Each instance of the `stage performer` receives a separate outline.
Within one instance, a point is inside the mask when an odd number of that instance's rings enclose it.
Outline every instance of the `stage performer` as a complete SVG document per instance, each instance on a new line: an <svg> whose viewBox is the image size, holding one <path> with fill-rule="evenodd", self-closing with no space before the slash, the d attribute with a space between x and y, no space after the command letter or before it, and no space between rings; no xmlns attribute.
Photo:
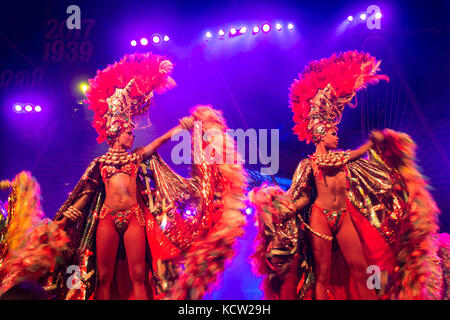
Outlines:
<svg viewBox="0 0 450 320"><path fill-rule="evenodd" d="M54 217L55 224L65 231L70 241L64 253L64 264L56 266L44 277L39 280L54 299L201 299L223 270L225 262L232 257L234 240L243 233L244 217L241 210L244 206L244 193L246 186L246 177L241 165L215 161L218 155L232 159L239 158L234 142L226 133L227 127L221 113L209 106L197 106L191 112L191 116L180 119L180 124L146 146L130 151L134 141L134 130L141 128L140 123L148 123L148 112L153 96L174 86L174 81L170 76L173 64L164 57L149 53L127 55L118 62L97 73L96 77L89 81L90 86L86 94L89 107L95 111L93 125L99 135L98 142L107 141L110 148L106 154L93 160L66 201ZM197 146L191 178L184 178L174 172L155 151L180 130L191 130L195 122L195 134L191 135L193 147ZM208 135L209 130L215 132L214 139Z"/></svg>
<svg viewBox="0 0 450 320"><path fill-rule="evenodd" d="M342 151L337 149L339 140L337 126L341 120L344 107L350 104L357 91L381 80L388 80L388 76L376 74L381 63L367 53L349 51L310 63L291 87L290 99L295 125L294 130L300 141L313 142L316 147L315 153L300 162L293 176L291 187L286 193L278 187L265 185L252 191L249 196L256 207L259 230L256 250L252 257L257 273L265 276L264 289L267 299L416 299L441 298L446 295L441 291L445 285L436 240L438 210L432 197L426 190L427 184L417 170L414 160L415 145L408 135L387 129L371 133L367 142L355 150ZM369 159L362 158L368 152Z"/></svg>

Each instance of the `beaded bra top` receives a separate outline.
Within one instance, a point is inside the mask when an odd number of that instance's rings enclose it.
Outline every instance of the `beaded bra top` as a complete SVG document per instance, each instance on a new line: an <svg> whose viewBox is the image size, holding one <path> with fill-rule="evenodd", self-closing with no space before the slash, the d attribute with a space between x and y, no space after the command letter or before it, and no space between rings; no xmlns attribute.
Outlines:
<svg viewBox="0 0 450 320"><path fill-rule="evenodd" d="M309 156L313 163L313 169L314 175L320 179L323 179L323 170L334 168L338 168L348 163L350 159L350 151L344 151L338 150L340 151L330 151L324 154L319 154L313 153L315 154Z"/></svg>
<svg viewBox="0 0 450 320"><path fill-rule="evenodd" d="M309 157L317 166L322 167L339 167L346 164L349 161L350 157L350 152L348 151L344 151L338 150L340 151L330 151L326 153L322 154L317 154L315 153Z"/></svg>
<svg viewBox="0 0 450 320"><path fill-rule="evenodd" d="M127 174L134 178L137 176L138 169L140 162L142 159L142 154L137 152L129 153L124 150L117 150L110 148L107 153L99 158L100 166L100 171L103 181L105 182L109 179L116 174L121 173Z"/></svg>

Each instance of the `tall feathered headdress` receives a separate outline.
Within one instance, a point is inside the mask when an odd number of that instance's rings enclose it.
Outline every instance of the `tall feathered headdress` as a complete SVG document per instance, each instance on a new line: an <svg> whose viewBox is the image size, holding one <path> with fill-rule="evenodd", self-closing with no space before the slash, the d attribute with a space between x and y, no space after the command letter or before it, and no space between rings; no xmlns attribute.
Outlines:
<svg viewBox="0 0 450 320"><path fill-rule="evenodd" d="M299 75L299 79L294 81L290 89L290 107L294 113L293 119L296 124L293 129L294 133L298 135L299 140L309 142L319 143L329 128L334 128L341 121L343 109L352 99L360 89L366 88L368 84L374 84L381 80L390 81L386 75L377 75L381 61L377 61L370 54L354 51L348 51L338 55L334 54L330 57L311 62L307 65L303 73Z"/></svg>
<svg viewBox="0 0 450 320"><path fill-rule="evenodd" d="M115 138L128 127L135 127L133 120L137 117L148 116L148 112L151 100L155 92L161 93L175 86L175 82L170 76L173 66L172 62L161 56L150 53L143 54L137 53L124 56L120 61L108 66L103 70L98 70L95 78L89 80L89 88L86 93L87 98L85 102L89 104L89 108L95 112L92 124L99 135L97 141L100 143L108 139L108 144L112 144Z"/></svg>

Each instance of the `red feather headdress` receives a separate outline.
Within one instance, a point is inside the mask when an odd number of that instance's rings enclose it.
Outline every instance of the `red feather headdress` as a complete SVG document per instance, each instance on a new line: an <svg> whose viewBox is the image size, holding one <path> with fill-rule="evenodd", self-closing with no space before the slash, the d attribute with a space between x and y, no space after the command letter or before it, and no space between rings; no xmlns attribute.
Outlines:
<svg viewBox="0 0 450 320"><path fill-rule="evenodd" d="M381 80L390 81L386 75L377 75L381 61L377 61L370 54L353 51L348 51L338 55L334 54L330 57L311 62L307 65L303 73L299 75L299 79L294 81L290 89L290 107L294 113L293 119L296 124L293 129L294 133L298 135L299 140L318 143L329 128L335 127L341 121L343 109L361 88L366 88L368 84L374 84Z"/></svg>
<svg viewBox="0 0 450 320"><path fill-rule="evenodd" d="M95 78L89 80L89 88L86 93L87 98L85 102L89 104L89 108L95 112L92 125L96 130L99 135L97 141L100 143L109 138L116 136L125 128L130 126L134 127L133 119L138 116L145 116L148 112L151 100L155 92L161 93L175 86L175 82L170 76L173 66L171 62L162 56L156 55L149 52L145 54L136 53L136 54L125 55L120 61L108 66L102 70L98 70ZM108 143L112 142L108 139Z"/></svg>

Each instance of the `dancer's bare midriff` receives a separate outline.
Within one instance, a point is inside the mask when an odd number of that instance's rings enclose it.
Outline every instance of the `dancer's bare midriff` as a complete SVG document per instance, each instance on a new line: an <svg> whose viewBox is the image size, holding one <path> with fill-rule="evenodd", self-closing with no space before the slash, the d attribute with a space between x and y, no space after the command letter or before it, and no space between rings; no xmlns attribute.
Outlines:
<svg viewBox="0 0 450 320"><path fill-rule="evenodd" d="M105 182L105 190L106 196L104 204L109 208L113 210L125 210L133 206L137 203L137 192L136 179L129 175L122 173L117 173Z"/></svg>
<svg viewBox="0 0 450 320"><path fill-rule="evenodd" d="M322 208L334 211L342 209L346 207L346 178L345 173L343 168L329 168L331 169L321 170L321 176L316 176L315 178L317 193L318 195L315 201L315 204Z"/></svg>

